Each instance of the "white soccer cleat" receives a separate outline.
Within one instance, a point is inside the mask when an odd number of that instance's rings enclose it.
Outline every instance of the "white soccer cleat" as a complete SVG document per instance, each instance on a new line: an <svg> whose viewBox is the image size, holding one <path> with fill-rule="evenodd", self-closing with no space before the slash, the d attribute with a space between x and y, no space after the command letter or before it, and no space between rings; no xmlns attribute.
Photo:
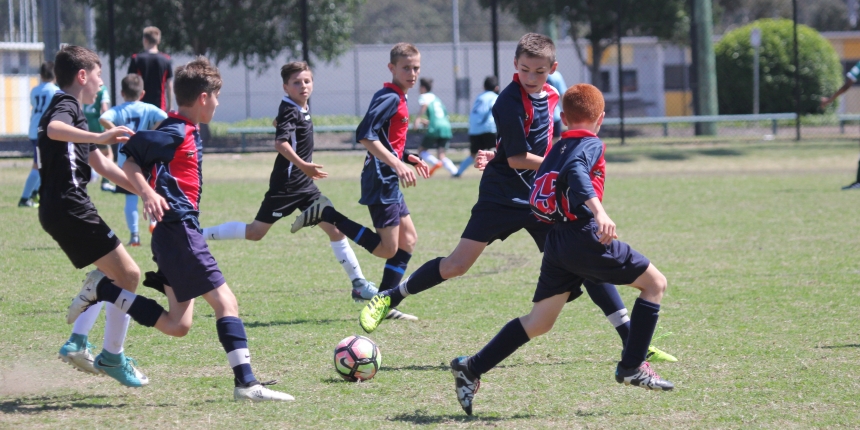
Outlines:
<svg viewBox="0 0 860 430"><path fill-rule="evenodd" d="M309 207L299 214L291 226L291 233L295 233L305 227L314 226L322 222L322 212L327 207L333 207L332 201L323 195L311 203Z"/></svg>
<svg viewBox="0 0 860 430"><path fill-rule="evenodd" d="M94 270L89 272L78 295L73 300L68 309L67 316L67 324L73 324L77 318L91 306L97 303L97 285L105 276L100 270Z"/></svg>
<svg viewBox="0 0 860 430"><path fill-rule="evenodd" d="M261 383L248 387L234 387L234 400L239 401L244 401L246 400L254 402L267 401L292 401L296 399L288 394L272 390L263 386Z"/></svg>
<svg viewBox="0 0 860 430"><path fill-rule="evenodd" d="M404 313L394 308L391 308L384 319L399 320L418 321L418 317L413 315Z"/></svg>

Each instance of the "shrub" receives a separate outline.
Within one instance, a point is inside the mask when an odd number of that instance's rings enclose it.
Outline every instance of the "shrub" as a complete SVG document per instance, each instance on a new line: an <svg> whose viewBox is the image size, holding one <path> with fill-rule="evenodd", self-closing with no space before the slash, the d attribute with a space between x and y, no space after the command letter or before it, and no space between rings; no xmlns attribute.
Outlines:
<svg viewBox="0 0 860 430"><path fill-rule="evenodd" d="M792 21L785 19L763 19L727 33L715 46L719 110L720 114L747 114L753 112L753 59L754 49L749 41L752 28L759 27L762 33L760 52L760 113L796 112L795 100ZM798 25L798 47L800 71L801 113L820 113L820 98L836 91L842 84L842 68L839 57L830 43L815 30L805 25Z"/></svg>

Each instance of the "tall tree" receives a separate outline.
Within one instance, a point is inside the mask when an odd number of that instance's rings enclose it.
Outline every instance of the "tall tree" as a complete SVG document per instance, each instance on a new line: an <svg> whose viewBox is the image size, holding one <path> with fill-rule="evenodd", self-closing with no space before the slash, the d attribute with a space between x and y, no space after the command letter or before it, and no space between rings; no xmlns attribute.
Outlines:
<svg viewBox="0 0 860 430"><path fill-rule="evenodd" d="M161 50L170 53L206 54L216 62L227 61L234 66L239 63L263 69L282 52L288 52L295 57L301 57L301 25L300 0L115 0L115 44L118 57L126 58L141 50L142 29L152 24L162 30ZM309 37L310 53L326 61L331 61L348 49L353 26L353 18L363 0L309 0ZM96 25L96 43L99 50L108 51L107 0L77 0L91 3L97 12Z"/></svg>
<svg viewBox="0 0 860 430"><path fill-rule="evenodd" d="M537 3L532 0L498 0L501 9L512 12L524 24L533 26L549 19L560 18L566 22L578 56L584 64L588 64L593 84L599 87L602 56L607 48L616 41L619 5L623 9L621 26L625 35L645 35L656 36L663 39L674 39L687 30L688 19L685 9L685 0L550 0ZM590 57L580 49L579 43L580 39L587 39L591 48ZM490 0L480 0L484 7L490 7Z"/></svg>

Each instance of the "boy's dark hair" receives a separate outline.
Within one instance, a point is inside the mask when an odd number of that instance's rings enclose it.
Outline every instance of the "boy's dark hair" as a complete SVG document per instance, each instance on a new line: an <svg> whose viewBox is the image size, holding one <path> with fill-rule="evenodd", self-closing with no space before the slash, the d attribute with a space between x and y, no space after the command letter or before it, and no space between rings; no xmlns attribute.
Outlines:
<svg viewBox="0 0 860 430"><path fill-rule="evenodd" d="M303 61L295 61L286 64L281 67L281 76L284 84L288 83L288 82L292 75L304 71L311 71L307 63Z"/></svg>
<svg viewBox="0 0 860 430"><path fill-rule="evenodd" d="M143 29L143 37L149 44L156 45L160 44L161 37L161 33L160 29L154 26L149 26Z"/></svg>
<svg viewBox="0 0 860 430"><path fill-rule="evenodd" d="M432 78L421 78L419 81L420 88L421 87L425 88L428 93L432 90L433 80Z"/></svg>
<svg viewBox="0 0 860 430"><path fill-rule="evenodd" d="M498 85L498 79L494 76L487 76L484 81L484 82L483 86L485 91L494 91L495 89Z"/></svg>
<svg viewBox="0 0 860 430"><path fill-rule="evenodd" d="M391 49L390 54L390 63L396 65L399 58L404 58L419 55L420 53L417 48L413 45L409 43L402 42L397 44Z"/></svg>
<svg viewBox="0 0 860 430"><path fill-rule="evenodd" d="M143 80L140 75L134 73L128 75L121 80L121 93L124 97L135 100L138 100L144 88Z"/></svg>
<svg viewBox="0 0 860 430"><path fill-rule="evenodd" d="M40 66L39 73L42 81L53 81L55 77L54 70L54 62L50 61L44 61Z"/></svg>
<svg viewBox="0 0 860 430"><path fill-rule="evenodd" d="M583 83L575 85L566 90L563 96L562 106L563 112L568 124L585 123L594 123L604 111L605 105L603 95L599 89L592 85Z"/></svg>
<svg viewBox="0 0 860 430"><path fill-rule="evenodd" d="M101 67L100 59L96 53L84 47L72 45L66 45L56 53L54 65L54 73L57 79L57 85L61 88L67 87L74 82L76 74L82 69L88 72L92 71L96 66Z"/></svg>
<svg viewBox="0 0 860 430"><path fill-rule="evenodd" d="M220 90L222 86L222 81L220 73L217 67L213 66L206 57L198 56L197 58L183 66L176 67L174 82L174 90L178 106L190 107L193 106L199 95L203 93L211 94L216 91Z"/></svg>
<svg viewBox="0 0 860 430"><path fill-rule="evenodd" d="M536 58L544 58L549 60L551 64L556 63L556 50L552 39L544 35L533 33L526 33L518 42L515 53L515 59L519 59L521 55L527 55Z"/></svg>

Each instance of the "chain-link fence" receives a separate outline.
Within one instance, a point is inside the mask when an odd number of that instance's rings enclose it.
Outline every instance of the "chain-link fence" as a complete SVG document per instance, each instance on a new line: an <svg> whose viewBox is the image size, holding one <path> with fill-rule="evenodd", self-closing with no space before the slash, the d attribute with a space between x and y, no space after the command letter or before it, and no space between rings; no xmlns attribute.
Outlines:
<svg viewBox="0 0 860 430"><path fill-rule="evenodd" d="M607 119L601 135L612 140L623 136L625 142L739 139L750 140L793 139L798 136L793 115L801 112L800 138L858 138L860 115L860 91L849 90L825 110L817 101L838 91L845 81L845 75L860 58L860 31L818 32L801 26L798 74L794 66L794 23L790 20L752 23L753 14L730 10L728 5L748 2L713 1L718 18L711 34L704 30L695 8L706 4L700 0L670 0L643 2L616 1L601 18L576 22L570 9L536 18L514 0L407 0L378 0L362 4L353 22L352 46L330 63L311 56L316 83L311 103L317 123L353 126L364 113L373 94L391 77L387 67L390 46L399 41L413 42L423 54L421 76L434 79L432 91L443 101L455 125L466 122L473 99L483 91L483 79L498 72L501 87L512 82L515 41L526 32L548 33L557 43L558 70L567 85L583 82L595 83L605 94ZM26 123L26 94L42 56L40 49L43 2L38 0L0 0L0 24L3 84L0 88L7 124ZM264 67L219 63L225 82L216 121L229 124L274 116L282 93L279 66L294 59L284 53ZM93 46L94 21L85 4L69 0L59 2L60 42ZM103 53L104 77L119 82L128 66L118 59L115 76L109 76L108 57ZM319 136L320 141L332 140L334 147L348 148L351 138L345 133L331 137ZM418 87L409 91L410 112L418 113ZM174 66L188 60L192 56L173 52ZM810 6L801 5L799 17L814 15ZM463 145L467 139L462 129L453 141ZM495 42L492 4L497 3ZM114 31L140 32L142 28L118 28ZM590 40L600 27L604 37ZM240 136L225 136L236 146ZM646 13L646 7L660 11L673 13ZM812 37L824 42L807 46ZM0 133L15 134L10 125ZM711 43L701 43L703 37L710 37ZM168 38L171 28L161 29Z"/></svg>

